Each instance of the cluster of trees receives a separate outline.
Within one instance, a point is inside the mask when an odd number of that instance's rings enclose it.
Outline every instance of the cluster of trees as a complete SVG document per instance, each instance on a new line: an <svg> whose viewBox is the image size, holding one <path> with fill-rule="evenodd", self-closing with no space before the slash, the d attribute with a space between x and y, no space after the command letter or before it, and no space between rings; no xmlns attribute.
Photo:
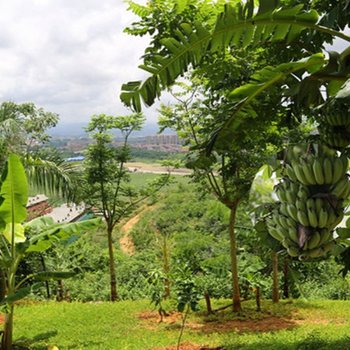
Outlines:
<svg viewBox="0 0 350 350"><path fill-rule="evenodd" d="M162 176L147 187L137 190L129 185L129 175L123 164L131 157L127 142L132 131L140 129L143 122L143 116L139 113L126 116L114 117L103 115L93 116L87 130L93 134L94 143L87 151L87 160L82 171L76 167L65 164L58 153L39 147L49 139L44 130L55 125L58 119L57 115L38 109L31 103L19 104L4 102L0 107L2 122L1 146L2 150L1 170L2 174L0 210L1 224L1 267L0 274L2 307L6 314L1 348L12 350L12 335L14 303L38 289L37 281L58 280L58 293L62 293L63 279L74 275L76 271L61 271L72 265L61 263L57 271L47 271L43 253L75 239L87 230L91 229L98 224L96 220L85 220L77 223L57 224L50 218L44 216L26 223L26 208L30 186L32 193L38 190L78 203L82 201L104 219L109 250L110 282L111 289L110 297L113 302L118 298L117 293L113 238L113 229L120 220L131 213L140 202L157 191L168 182L169 175ZM111 147L111 129L119 129L125 139L123 145L116 150ZM39 257L42 264L33 269L27 268L22 264Z"/></svg>
<svg viewBox="0 0 350 350"><path fill-rule="evenodd" d="M323 53L325 43L330 43L336 38L341 38L350 43L350 37L342 32L349 21L349 6L345 0L325 6L322 2L277 1L261 0L256 7L255 2L195 1L174 0L170 1L153 0L144 6L129 0L130 10L139 16L139 20L125 30L132 35L150 35L151 39L143 57L145 62L139 67L151 74L146 80L126 83L122 88L121 100L136 111L140 111L143 103L150 107L163 89L173 89L173 95L177 101L173 106L162 106L160 122L163 127L174 128L190 145L187 166L193 169L196 181L215 194L218 200L229 208L231 213L229 225L233 299L233 311L241 311L237 264L237 244L234 229L237 209L242 200L248 196L254 176L265 162L284 147L312 139L323 142L320 137L309 135L315 127L316 107L335 96L343 86L342 97L348 94L347 82L349 78L349 47L341 53L331 52L327 56ZM187 81L186 86L182 81L179 91L174 87L179 76ZM274 168L278 170L279 162L274 161Z"/></svg>

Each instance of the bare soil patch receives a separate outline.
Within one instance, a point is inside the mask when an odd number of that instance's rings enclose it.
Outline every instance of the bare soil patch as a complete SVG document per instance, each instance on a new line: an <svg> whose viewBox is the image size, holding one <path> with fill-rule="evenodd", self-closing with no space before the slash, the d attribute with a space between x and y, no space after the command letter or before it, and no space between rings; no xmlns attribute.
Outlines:
<svg viewBox="0 0 350 350"><path fill-rule="evenodd" d="M263 318L255 320L219 320L203 319L203 321L195 321L189 320L186 324L186 328L205 333L222 333L235 331L236 332L267 332L278 331L284 329L289 329L297 326L297 323L291 319L272 316L267 316ZM152 329L156 330L160 319L158 313L153 311L154 312L143 312L139 314L139 318L144 321L144 326L148 329ZM176 312L166 317L163 318L163 323L172 328L176 326L180 327L181 319L181 314Z"/></svg>
<svg viewBox="0 0 350 350"><path fill-rule="evenodd" d="M144 213L153 209L153 206L143 206L139 212L139 213L132 217L127 221L123 225L121 228L122 234L123 232L122 236L119 241L121 250L125 253L129 255L133 255L135 252L135 248L134 243L132 239L129 234L133 227L137 224L141 217Z"/></svg>
<svg viewBox="0 0 350 350"><path fill-rule="evenodd" d="M225 348L221 347L209 347L204 345L200 345L187 342L185 342L180 344L180 349L183 350L225 350ZM177 346L176 345L172 345L164 348L156 348L153 350L176 350L177 348Z"/></svg>

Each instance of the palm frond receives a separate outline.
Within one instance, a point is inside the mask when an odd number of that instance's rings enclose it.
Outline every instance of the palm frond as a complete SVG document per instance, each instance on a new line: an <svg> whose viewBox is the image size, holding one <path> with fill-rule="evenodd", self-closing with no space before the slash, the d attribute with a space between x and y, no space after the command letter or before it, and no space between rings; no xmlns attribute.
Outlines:
<svg viewBox="0 0 350 350"><path fill-rule="evenodd" d="M275 8L275 1L260 1L259 9L254 7L254 1L250 0L244 6L240 3L235 6L226 5L223 12L218 15L214 29L208 30L203 23L196 22L192 24L186 23L181 23L174 37L162 39L162 55L147 56L147 62L139 67L152 75L144 81L135 81L122 85L122 92L120 96L123 103L137 111L140 111L142 102L147 106L152 105L156 98L160 96L161 91L172 85L178 77L182 75L192 66L197 66L208 52L219 52L229 48L233 50L236 46L243 47L260 45L266 42L285 41L289 43L299 36L302 31L309 29L315 30L340 37L350 42L350 38L344 34L317 24L319 17L318 13L314 10L307 11L303 10L303 4L290 8Z"/></svg>
<svg viewBox="0 0 350 350"><path fill-rule="evenodd" d="M63 163L59 165L51 161L35 158L28 156L25 160L25 166L30 186L37 191L42 191L49 195L59 195L68 200L72 198L73 191L72 190L72 180L71 175L76 169L70 164Z"/></svg>

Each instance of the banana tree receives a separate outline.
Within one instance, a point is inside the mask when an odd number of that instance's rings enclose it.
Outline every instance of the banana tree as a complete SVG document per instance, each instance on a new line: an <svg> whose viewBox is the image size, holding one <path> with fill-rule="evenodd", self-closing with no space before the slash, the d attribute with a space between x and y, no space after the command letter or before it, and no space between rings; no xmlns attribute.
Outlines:
<svg viewBox="0 0 350 350"><path fill-rule="evenodd" d="M17 270L20 263L28 254L35 252L41 252L51 247L54 241L66 238L74 234L78 234L95 226L100 221L96 220L89 220L76 223L64 224L55 224L51 218L45 217L39 218L25 224L26 214L26 206L28 198L28 187L27 180L24 168L18 155L10 154L6 163L0 193L0 264L5 276L5 289L6 291L4 299L0 301L1 308L6 312L3 335L1 342L1 350L11 350L13 341L13 318L15 302L27 296L36 289L40 281L54 280L72 277L75 273L68 271L61 271L57 272L45 271L32 274L19 279L17 275ZM37 282L32 285L28 283L33 280Z"/></svg>

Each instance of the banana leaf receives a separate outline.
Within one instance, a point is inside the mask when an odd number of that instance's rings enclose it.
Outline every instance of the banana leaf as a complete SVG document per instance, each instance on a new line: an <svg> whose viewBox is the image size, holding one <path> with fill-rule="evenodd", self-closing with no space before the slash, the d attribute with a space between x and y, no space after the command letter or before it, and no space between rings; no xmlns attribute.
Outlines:
<svg viewBox="0 0 350 350"><path fill-rule="evenodd" d="M28 187L27 180L24 168L18 156L14 154L10 154L8 158L6 168L3 175L4 176L4 180L1 186L0 193L1 201L0 210L0 229L3 233L6 239L11 243L17 243L25 241L24 231L21 224L26 218L27 215L26 208L28 197Z"/></svg>

